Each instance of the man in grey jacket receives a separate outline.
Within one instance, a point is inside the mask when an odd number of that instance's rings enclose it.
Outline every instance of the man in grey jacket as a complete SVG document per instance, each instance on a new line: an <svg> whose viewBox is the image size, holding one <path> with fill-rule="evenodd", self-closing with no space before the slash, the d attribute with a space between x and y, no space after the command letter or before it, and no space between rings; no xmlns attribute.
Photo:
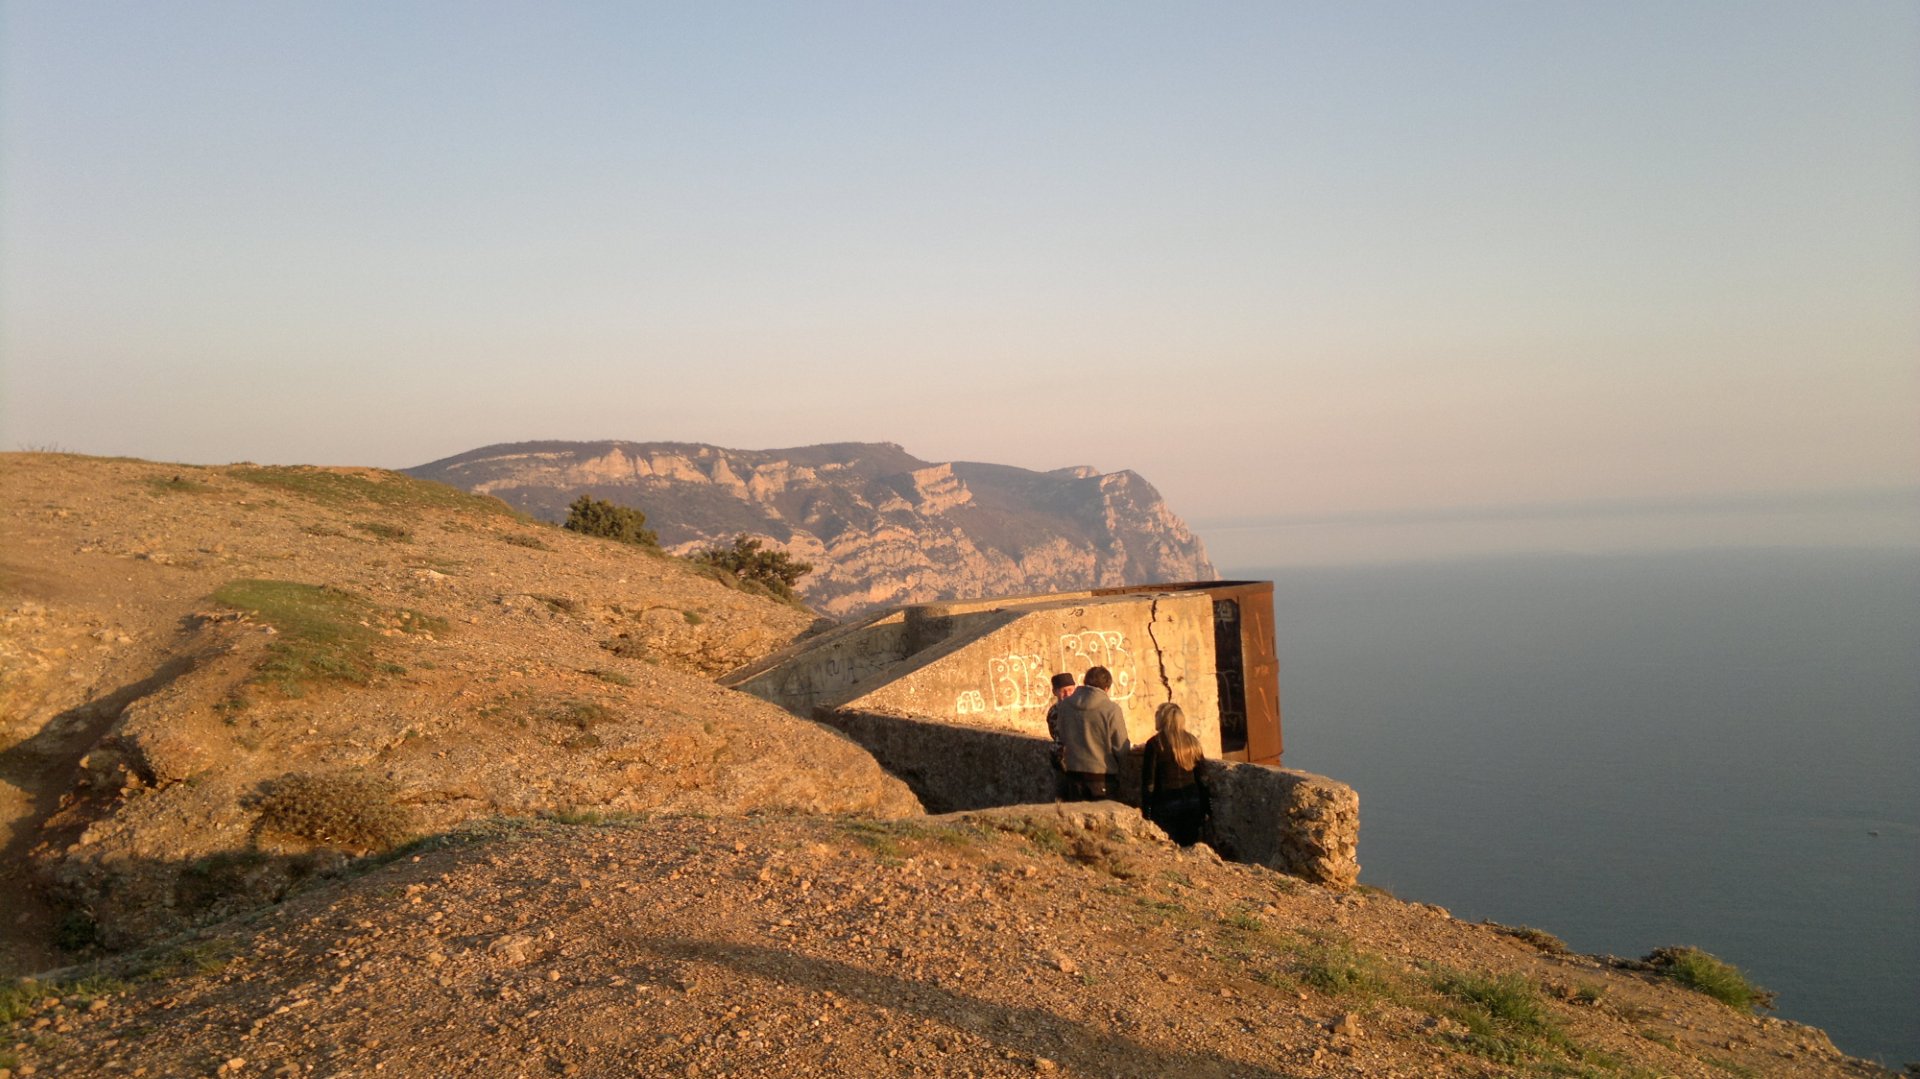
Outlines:
<svg viewBox="0 0 1920 1079"><path fill-rule="evenodd" d="M1093 666L1085 673L1082 686L1056 705L1058 732L1062 747L1067 801L1100 800L1109 797L1110 777L1116 777L1131 748L1124 715L1119 705L1107 695L1113 683L1111 674L1104 666Z"/></svg>

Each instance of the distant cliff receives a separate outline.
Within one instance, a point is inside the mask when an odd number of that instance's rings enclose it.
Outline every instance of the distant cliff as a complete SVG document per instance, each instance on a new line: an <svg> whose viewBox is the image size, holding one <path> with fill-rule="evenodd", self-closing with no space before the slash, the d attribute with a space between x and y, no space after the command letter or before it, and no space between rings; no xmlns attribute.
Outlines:
<svg viewBox="0 0 1920 1079"><path fill-rule="evenodd" d="M743 532L766 537L817 568L799 586L808 603L825 614L842 615L877 606L946 598L1217 577L1201 543L1146 480L1130 471L1101 474L1086 466L1043 472L985 463L922 461L892 443L843 443L754 452L683 442L524 442L486 447L407 470L412 475L495 496L543 520L562 520L568 503L582 494L640 508L667 548L685 553Z"/></svg>

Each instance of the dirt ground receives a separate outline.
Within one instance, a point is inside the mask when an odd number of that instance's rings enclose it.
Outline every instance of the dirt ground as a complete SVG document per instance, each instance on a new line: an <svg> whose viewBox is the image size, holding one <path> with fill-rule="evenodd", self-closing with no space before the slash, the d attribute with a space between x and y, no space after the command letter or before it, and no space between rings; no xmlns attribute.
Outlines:
<svg viewBox="0 0 1920 1079"><path fill-rule="evenodd" d="M1590 957L1549 954L1511 935L1382 895L1331 890L1179 848L1141 830L1135 812L1113 805L1070 814L1051 808L889 822L813 816L659 817L590 826L498 821L303 893L280 905L91 972L93 984L45 991L41 1007L14 1025L15 1073L44 1075L967 1076L1863 1076L1881 1073L1837 1053L1817 1030L1743 1013L1650 974L1619 970ZM1433 988L1457 976L1515 976L1539 1011L1535 1022L1478 1029L1466 997Z"/></svg>

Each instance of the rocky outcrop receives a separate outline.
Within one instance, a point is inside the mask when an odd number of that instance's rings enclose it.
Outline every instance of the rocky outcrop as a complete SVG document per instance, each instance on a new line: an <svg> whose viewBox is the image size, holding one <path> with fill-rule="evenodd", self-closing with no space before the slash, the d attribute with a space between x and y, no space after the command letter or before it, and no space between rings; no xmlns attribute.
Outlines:
<svg viewBox="0 0 1920 1079"><path fill-rule="evenodd" d="M1147 481L1131 470L1103 474L1083 465L1046 472L983 463L922 461L895 444L846 443L752 452L687 443L541 442L487 447L408 470L411 474L494 496L542 520L561 520L569 503L583 494L642 509L668 549L686 553L749 532L816 566L799 588L810 606L837 617L881 606L976 595L1065 590L1165 581L1211 580L1217 575L1200 542Z"/></svg>

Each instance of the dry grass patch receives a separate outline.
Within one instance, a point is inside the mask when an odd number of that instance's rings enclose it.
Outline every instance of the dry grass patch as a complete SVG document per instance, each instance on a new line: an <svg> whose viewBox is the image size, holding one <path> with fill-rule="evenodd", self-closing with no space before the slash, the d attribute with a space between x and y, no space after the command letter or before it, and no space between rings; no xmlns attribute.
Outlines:
<svg viewBox="0 0 1920 1079"><path fill-rule="evenodd" d="M398 789L387 779L362 772L353 771L328 774L292 773L267 783L249 806L258 812L260 830L331 846L362 852L391 848L405 840L410 832L410 813L398 800Z"/></svg>

